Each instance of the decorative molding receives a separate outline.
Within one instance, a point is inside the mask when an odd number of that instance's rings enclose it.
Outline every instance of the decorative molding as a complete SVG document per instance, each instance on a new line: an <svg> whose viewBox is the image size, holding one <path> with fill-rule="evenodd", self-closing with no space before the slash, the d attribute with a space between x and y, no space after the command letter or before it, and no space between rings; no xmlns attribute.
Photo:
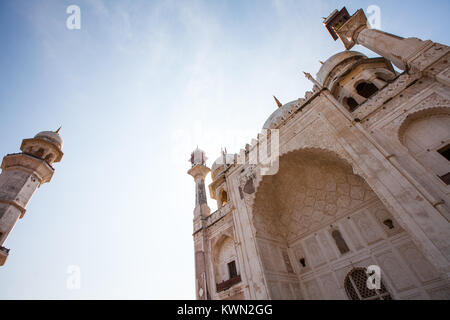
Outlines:
<svg viewBox="0 0 450 320"><path fill-rule="evenodd" d="M373 112L378 111L381 106L385 104L404 91L409 85L421 77L416 74L411 75L405 74L401 74L395 81L390 83L378 92L372 97L368 99L362 104L353 112L353 116L362 120L363 121L373 113Z"/></svg>
<svg viewBox="0 0 450 320"><path fill-rule="evenodd" d="M429 46L425 47L425 49L419 53L419 54L412 58L408 59L408 64L417 69L417 71L422 71L435 62L441 57L448 53L450 49L448 46L437 43L432 43L434 42L429 41Z"/></svg>

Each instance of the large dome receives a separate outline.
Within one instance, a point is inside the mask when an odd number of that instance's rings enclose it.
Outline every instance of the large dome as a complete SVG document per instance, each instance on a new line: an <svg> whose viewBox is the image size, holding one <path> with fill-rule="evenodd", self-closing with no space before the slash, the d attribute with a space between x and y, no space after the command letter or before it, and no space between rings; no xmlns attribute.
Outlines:
<svg viewBox="0 0 450 320"><path fill-rule="evenodd" d="M340 64L343 68L348 64L353 64L354 61L366 58L368 57L363 54L355 51L343 51L332 56L324 62L316 76L318 82L322 85L327 86L327 81L329 76L335 68Z"/></svg>
<svg viewBox="0 0 450 320"><path fill-rule="evenodd" d="M63 140L59 134L59 133L51 131L44 131L39 133L33 138L38 138L47 141L56 145L61 149L62 149L64 143Z"/></svg>

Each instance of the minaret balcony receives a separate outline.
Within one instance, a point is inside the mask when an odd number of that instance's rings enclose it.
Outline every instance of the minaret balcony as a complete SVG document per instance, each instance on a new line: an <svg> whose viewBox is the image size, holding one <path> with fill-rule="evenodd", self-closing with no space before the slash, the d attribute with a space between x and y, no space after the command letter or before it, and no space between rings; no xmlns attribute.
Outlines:
<svg viewBox="0 0 450 320"><path fill-rule="evenodd" d="M3 266L9 254L10 249L8 249L2 246L0 246L0 266Z"/></svg>
<svg viewBox="0 0 450 320"><path fill-rule="evenodd" d="M54 172L54 168L45 161L32 155L27 154L23 153L15 153L13 154L9 154L3 158L1 165L1 170L10 170L8 169L17 170L21 170L34 173L40 180L41 185L42 184L50 181L52 177Z"/></svg>

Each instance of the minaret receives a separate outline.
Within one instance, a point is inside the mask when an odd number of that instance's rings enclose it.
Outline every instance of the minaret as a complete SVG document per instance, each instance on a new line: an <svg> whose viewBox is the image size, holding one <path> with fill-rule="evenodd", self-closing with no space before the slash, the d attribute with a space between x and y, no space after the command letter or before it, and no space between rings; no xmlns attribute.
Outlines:
<svg viewBox="0 0 450 320"><path fill-rule="evenodd" d="M378 30L371 28L362 9L358 10L354 15L350 16L344 6L340 11L334 10L328 18L324 19L323 23L330 33L334 40L340 39L343 43L346 49L349 50L356 44L361 45L380 55L391 61L394 65L403 70L421 71L426 67L421 64L418 58L421 52L430 48L434 44L431 40L424 41L417 38L404 38Z"/></svg>
<svg viewBox="0 0 450 320"><path fill-rule="evenodd" d="M198 148L192 152L190 160L192 166L188 173L194 178L196 187L196 197L194 213L194 221L199 218L208 216L210 213L210 209L207 204L205 184L205 179L206 175L211 171L206 165L206 157L204 152Z"/></svg>
<svg viewBox="0 0 450 320"><path fill-rule="evenodd" d="M210 214L210 209L207 203L205 184L205 178L210 170L206 165L206 157L204 152L198 148L192 152L190 160L191 164L191 169L187 172L195 179L195 192L196 196L194 214L194 231L193 235L194 239L195 261L196 291L196 298L200 300L209 300L210 296L208 288L208 277L206 261L206 237L204 229L206 217Z"/></svg>
<svg viewBox="0 0 450 320"><path fill-rule="evenodd" d="M19 219L23 217L26 211L26 207L30 199L34 193L42 184L50 181L54 172L53 163L61 161L63 154L62 150L63 142L58 129L56 132L50 131L39 132L33 139L23 139L20 149L22 153L9 154L3 158L1 166L2 171L0 175L0 266L4 265L10 250L3 247L4 243Z"/></svg>

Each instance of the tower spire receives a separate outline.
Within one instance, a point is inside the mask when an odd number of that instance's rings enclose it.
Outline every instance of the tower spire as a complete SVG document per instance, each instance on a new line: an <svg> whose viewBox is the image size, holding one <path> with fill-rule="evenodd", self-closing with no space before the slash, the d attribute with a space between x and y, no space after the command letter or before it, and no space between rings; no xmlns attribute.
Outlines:
<svg viewBox="0 0 450 320"><path fill-rule="evenodd" d="M54 132L59 134L60 129L61 131L62 126L61 126Z"/></svg>
<svg viewBox="0 0 450 320"><path fill-rule="evenodd" d="M316 86L318 87L316 88L322 88L322 86L311 74L304 71L303 72L305 77L309 80Z"/></svg>

